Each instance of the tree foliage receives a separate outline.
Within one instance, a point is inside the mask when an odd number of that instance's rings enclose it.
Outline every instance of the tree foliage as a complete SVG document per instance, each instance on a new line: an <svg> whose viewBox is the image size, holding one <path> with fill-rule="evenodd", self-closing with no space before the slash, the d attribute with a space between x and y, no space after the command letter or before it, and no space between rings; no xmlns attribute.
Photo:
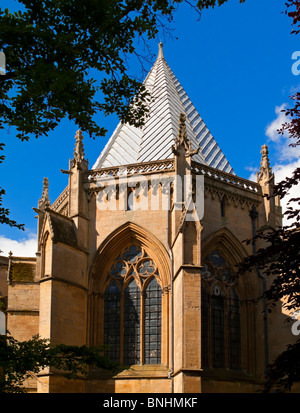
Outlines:
<svg viewBox="0 0 300 413"><path fill-rule="evenodd" d="M71 0L18 0L20 10L12 13L6 8L0 8L0 51L5 53L6 61L6 74L0 76L0 128L13 127L17 130L17 137L22 140L46 135L55 129L62 119L66 118L74 122L84 132L88 133L93 138L105 135L107 129L97 121L97 113L116 114L122 120L138 127L143 124L148 110L147 100L149 96L140 80L134 78L128 74L128 57L135 54L141 62L145 56L138 54L135 44L136 38L143 39L146 44L149 39L154 39L160 30L164 30L173 17L175 9L183 0L87 0L83 1ZM184 0L198 10L223 4L226 0ZM0 213L0 223L23 229L23 225L18 224L9 218L9 210L1 206ZM5 190L1 190L0 206Z"/></svg>
<svg viewBox="0 0 300 413"><path fill-rule="evenodd" d="M155 38L160 29L172 20L175 8L183 0L89 0L82 2L71 0L18 0L23 9L13 13L6 9L0 9L0 48L6 55L6 76L0 76L0 126L6 125L16 127L20 139L25 140L32 136L39 137L54 129L63 118L67 117L92 136L103 136L106 130L95 121L94 117L100 110L107 115L113 113L125 121L138 126L142 124L147 111L146 92L141 83L128 75L127 57L137 53L134 39L144 37L145 41ZM226 0L210 0L198 1L192 0L188 3L199 10L223 4ZM103 75L100 81L95 79L95 73Z"/></svg>
<svg viewBox="0 0 300 413"><path fill-rule="evenodd" d="M61 345L51 346L48 339L42 339L38 336L33 336L29 341L18 341L8 334L7 336L0 336L0 393L12 393L25 391L23 385L25 380L38 374L43 368L50 367L60 370L65 377L69 379L74 379L87 375L91 366L113 371L116 372L118 368L117 364L110 361L103 356L104 346L86 347L88 346L73 346Z"/></svg>
<svg viewBox="0 0 300 413"><path fill-rule="evenodd" d="M7 10L0 9L0 48L6 55L6 75L0 77L1 86L0 125L16 126L18 139L27 140L31 136L38 137L47 134L56 127L63 118L67 117L78 125L82 131L88 132L90 136L103 136L106 130L95 121L94 117L100 110L106 114L115 113L125 121L139 126L147 109L146 100L146 93L139 82L128 75L126 60L129 55L135 53L134 40L136 36L145 36L149 40L157 34L160 16L166 16L170 19L174 8L173 1L152 0L148 1L134 0L123 1L89 0L83 2L59 0L18 0L25 10L12 13ZM93 75L102 73L102 79L98 82ZM136 95L136 105L129 105Z"/></svg>
<svg viewBox="0 0 300 413"><path fill-rule="evenodd" d="M288 0L286 3L287 8L285 13L290 17L293 19L292 23L294 27L291 33L294 34L299 34L300 32L300 15L299 4L299 0Z"/></svg>
<svg viewBox="0 0 300 413"><path fill-rule="evenodd" d="M5 195L5 191L4 189L0 187L0 224L6 224L12 227L16 227L19 229L24 230L24 225L22 224L18 224L16 221L9 218L10 213L9 209L5 208L2 206L3 202L3 195ZM4 151L4 146L6 146L2 143L0 143L0 150ZM3 162L4 158L5 158L3 154L0 157L0 163ZM0 252L1 254L1 249Z"/></svg>

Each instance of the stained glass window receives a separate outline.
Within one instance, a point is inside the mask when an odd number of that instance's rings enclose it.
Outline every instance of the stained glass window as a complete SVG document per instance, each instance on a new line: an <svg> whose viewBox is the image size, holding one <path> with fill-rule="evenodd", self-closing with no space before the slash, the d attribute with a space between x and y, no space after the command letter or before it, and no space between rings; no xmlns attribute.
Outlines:
<svg viewBox="0 0 300 413"><path fill-rule="evenodd" d="M209 332L209 297L206 288L205 289L204 283L202 283L201 292L201 348L202 362L202 366L206 367L209 364L208 359L208 354Z"/></svg>
<svg viewBox="0 0 300 413"><path fill-rule="evenodd" d="M225 356L224 347L224 299L220 286L216 285L213 290L213 293L211 299L211 330L212 352L212 367L224 367Z"/></svg>
<svg viewBox="0 0 300 413"><path fill-rule="evenodd" d="M108 349L105 355L109 358L114 361L120 361L120 302L121 292L117 286L114 281L111 281L108 287L105 292L104 299L104 344L108 346Z"/></svg>
<svg viewBox="0 0 300 413"><path fill-rule="evenodd" d="M161 289L157 282L155 278L152 278L147 287L145 291L145 332L144 336L145 338L145 364L160 364L161 360Z"/></svg>
<svg viewBox="0 0 300 413"><path fill-rule="evenodd" d="M135 281L132 281L125 290L124 299L124 362L126 365L139 364L140 360L140 290Z"/></svg>
<svg viewBox="0 0 300 413"><path fill-rule="evenodd" d="M240 302L235 287L234 273L232 268L218 250L213 250L204 260L202 268L202 323L202 337L201 341L202 353L202 363L203 367L211 367L237 369L241 368L241 350L240 327Z"/></svg>
<svg viewBox="0 0 300 413"><path fill-rule="evenodd" d="M106 277L107 286L104 296L104 343L110 346L108 354L111 359L122 362L126 365L141 364L161 364L161 286L158 268L155 263L143 248L137 245L130 245L117 256Z"/></svg>
<svg viewBox="0 0 300 413"><path fill-rule="evenodd" d="M229 354L228 358L229 363L229 367L233 369L238 369L241 364L241 352L240 350L241 346L240 323L240 308L239 299L234 288L231 292L232 293L229 299L228 318L228 329L229 333L228 336L229 344L228 342Z"/></svg>

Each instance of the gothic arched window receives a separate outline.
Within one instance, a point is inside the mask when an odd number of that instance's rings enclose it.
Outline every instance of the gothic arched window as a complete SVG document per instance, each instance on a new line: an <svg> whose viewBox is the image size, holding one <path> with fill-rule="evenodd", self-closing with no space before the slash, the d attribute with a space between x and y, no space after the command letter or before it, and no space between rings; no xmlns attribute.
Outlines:
<svg viewBox="0 0 300 413"><path fill-rule="evenodd" d="M202 271L202 359L203 367L209 367L237 369L241 369L241 348L240 325L240 303L233 277L233 270L223 257L218 250L213 250L204 260Z"/></svg>
<svg viewBox="0 0 300 413"><path fill-rule="evenodd" d="M140 364L161 364L161 283L157 266L141 246L131 245L120 253L112 265L107 275L106 286L104 297L104 343L109 348L106 354L110 359L127 365Z"/></svg>

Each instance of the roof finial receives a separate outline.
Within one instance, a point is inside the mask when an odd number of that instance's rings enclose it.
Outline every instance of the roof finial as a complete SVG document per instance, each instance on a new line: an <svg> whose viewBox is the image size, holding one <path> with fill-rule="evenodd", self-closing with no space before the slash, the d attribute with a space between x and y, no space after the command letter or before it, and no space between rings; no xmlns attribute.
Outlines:
<svg viewBox="0 0 300 413"><path fill-rule="evenodd" d="M81 130L76 130L75 141L74 156L73 158L70 162L69 166L71 169L77 167L78 170L81 170L82 168L87 169L88 167L88 160L85 159L85 156L83 142L83 135ZM63 173L70 173L70 171L71 170L67 171L62 170Z"/></svg>
<svg viewBox="0 0 300 413"><path fill-rule="evenodd" d="M185 156L190 157L193 155L197 154L200 148L199 146L196 150L191 150L191 142L189 138L188 140L186 125L186 116L184 113L180 113L179 119L178 134L175 140L175 144L172 148L172 152L177 156L179 155L178 148L183 147L185 152Z"/></svg>
<svg viewBox="0 0 300 413"><path fill-rule="evenodd" d="M159 49L158 58L164 58L163 49L163 43L161 42L159 42Z"/></svg>
<svg viewBox="0 0 300 413"><path fill-rule="evenodd" d="M80 162L84 159L85 153L84 155L83 141L82 143L83 137L83 135L81 130L78 130L76 133L75 138L76 140L74 154L74 158L77 163L82 163Z"/></svg>
<svg viewBox="0 0 300 413"><path fill-rule="evenodd" d="M261 162L260 171L261 172L257 173L257 181L259 182L263 180L269 180L272 175L272 168L271 170L268 154L268 148L266 144L263 144L261 148L261 155L262 153Z"/></svg>
<svg viewBox="0 0 300 413"><path fill-rule="evenodd" d="M188 149L190 148L190 142L187 137L186 125L185 120L186 122L186 117L184 113L180 113L179 119L179 123L178 134L177 138L175 141L175 142L177 145L181 145Z"/></svg>
<svg viewBox="0 0 300 413"><path fill-rule="evenodd" d="M38 208L40 209L44 209L45 207L49 207L51 204L49 197L49 182L47 177L45 177L43 181L43 188L42 197L39 199L38 204Z"/></svg>

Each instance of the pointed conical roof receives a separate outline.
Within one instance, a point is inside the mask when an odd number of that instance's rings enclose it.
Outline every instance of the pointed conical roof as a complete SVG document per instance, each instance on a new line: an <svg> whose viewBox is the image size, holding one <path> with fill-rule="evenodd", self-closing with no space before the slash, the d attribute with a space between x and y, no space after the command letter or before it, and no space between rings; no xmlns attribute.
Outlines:
<svg viewBox="0 0 300 413"><path fill-rule="evenodd" d="M162 44L160 42L158 56L152 68L146 78L144 84L150 93L151 97L148 117L143 127L139 128L126 124L119 123L93 167L95 169L166 159L174 157L171 149L178 132L178 120L181 113L186 114L186 123L187 135L191 142L191 150L200 147L199 153L193 156L193 160L229 173L233 173L231 166L204 122L181 85L164 58Z"/></svg>

